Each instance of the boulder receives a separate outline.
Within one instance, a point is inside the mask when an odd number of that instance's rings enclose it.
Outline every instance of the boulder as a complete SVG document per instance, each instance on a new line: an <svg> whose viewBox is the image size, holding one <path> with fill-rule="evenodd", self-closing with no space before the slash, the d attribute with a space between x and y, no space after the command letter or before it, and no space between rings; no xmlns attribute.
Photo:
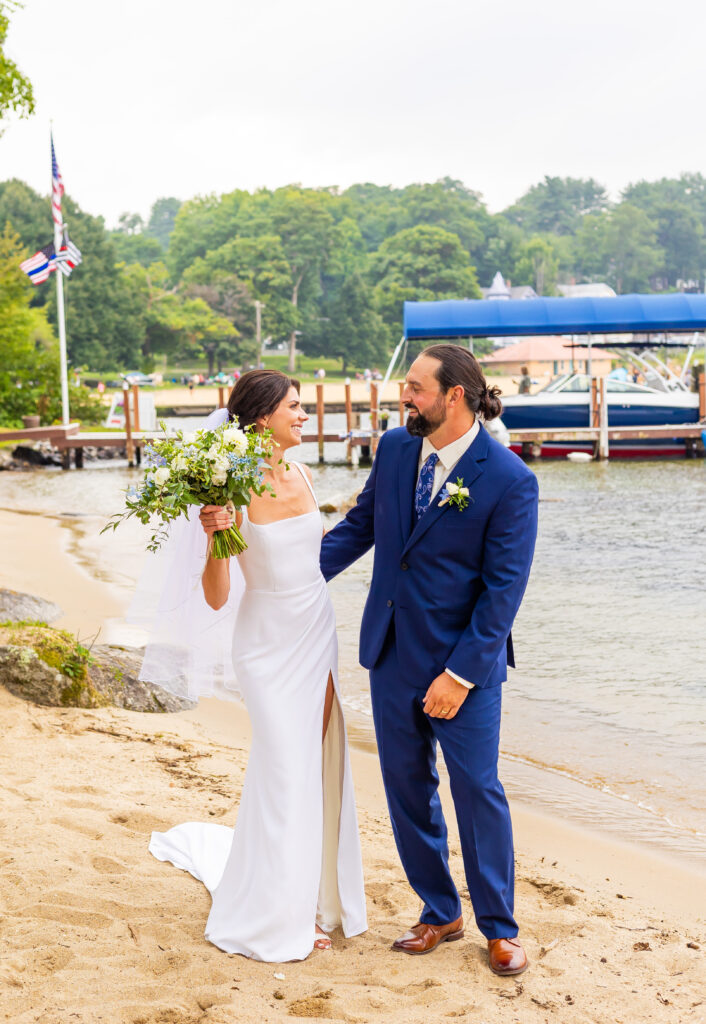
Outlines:
<svg viewBox="0 0 706 1024"><path fill-rule="evenodd" d="M47 623L52 622L62 614L62 610L58 605L32 595L5 589L0 589L0 621L5 622L39 621Z"/></svg>
<svg viewBox="0 0 706 1024"><path fill-rule="evenodd" d="M138 679L142 658L142 650L114 645L102 645L87 649L68 632L46 626L22 624L2 628L4 646L0 646L0 683L17 696L39 705L92 708L111 705L135 711L164 713L184 710L194 706L191 702L172 694L158 686Z"/></svg>
<svg viewBox="0 0 706 1024"><path fill-rule="evenodd" d="M43 466L57 466L61 465L61 458L48 447L18 445L13 451L12 455L14 460L32 465Z"/></svg>

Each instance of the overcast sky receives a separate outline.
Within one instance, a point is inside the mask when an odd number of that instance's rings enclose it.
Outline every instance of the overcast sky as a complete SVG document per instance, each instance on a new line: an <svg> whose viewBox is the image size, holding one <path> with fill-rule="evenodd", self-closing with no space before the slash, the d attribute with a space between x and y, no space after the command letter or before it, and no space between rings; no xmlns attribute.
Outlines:
<svg viewBox="0 0 706 1024"><path fill-rule="evenodd" d="M635 0L535 0L403 0L201 0L120 0L26 0L24 11L14 13L6 49L34 84L38 111L29 121L9 120L0 141L0 181L16 175L44 193L49 189L48 121L53 118L57 155L67 189L88 212L104 215L110 227L124 210L145 214L160 195L177 197L298 182L308 186L341 186L362 181L398 185L453 176L481 193L492 211L501 210L546 174L597 178L616 197L628 182L706 170L706 135L703 72L706 5L700 0L661 5Z"/></svg>

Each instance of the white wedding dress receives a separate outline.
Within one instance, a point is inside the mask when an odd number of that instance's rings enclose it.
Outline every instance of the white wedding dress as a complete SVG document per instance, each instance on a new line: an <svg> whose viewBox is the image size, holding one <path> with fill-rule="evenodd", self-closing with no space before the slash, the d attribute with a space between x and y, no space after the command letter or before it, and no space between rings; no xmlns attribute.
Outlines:
<svg viewBox="0 0 706 1024"><path fill-rule="evenodd" d="M235 829L212 823L186 823L152 836L149 849L158 860L168 861L202 881L213 895L205 934L209 941L229 953L238 953L260 961L277 962L304 959L313 949L316 923L328 933L340 924L346 937L367 929L360 846L346 735L338 691L335 616L319 566L322 525L313 490L302 468L290 462L300 470L311 492L314 508L308 513L263 525L250 522L244 509L242 531L248 547L238 558L246 588L237 612L232 653L237 682L252 722L252 744ZM334 678L335 697L325 740L321 743L324 702L329 674Z"/></svg>

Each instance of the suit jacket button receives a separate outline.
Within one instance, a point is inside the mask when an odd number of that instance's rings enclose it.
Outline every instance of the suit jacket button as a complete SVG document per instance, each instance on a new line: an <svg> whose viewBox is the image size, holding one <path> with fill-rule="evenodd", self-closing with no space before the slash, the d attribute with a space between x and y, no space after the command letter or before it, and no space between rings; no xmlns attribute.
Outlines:
<svg viewBox="0 0 706 1024"><path fill-rule="evenodd" d="M409 563L403 562L401 564L401 569L404 571L408 570L409 567L408 564Z"/></svg>
<svg viewBox="0 0 706 1024"><path fill-rule="evenodd" d="M387 602L387 606L391 608L393 603L392 600L388 600Z"/></svg>

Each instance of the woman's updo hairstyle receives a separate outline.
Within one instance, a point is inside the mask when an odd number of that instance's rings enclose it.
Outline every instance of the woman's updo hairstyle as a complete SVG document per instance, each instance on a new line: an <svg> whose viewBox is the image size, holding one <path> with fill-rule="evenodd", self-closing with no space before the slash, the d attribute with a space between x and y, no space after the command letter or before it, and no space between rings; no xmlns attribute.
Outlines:
<svg viewBox="0 0 706 1024"><path fill-rule="evenodd" d="M439 382L441 390L445 393L451 388L458 386L463 387L465 400L470 410L486 422L501 415L502 411L502 404L499 397L502 393L500 388L496 386L488 387L479 363L471 352L459 345L449 344L438 344L425 348L421 355L432 357L440 362L435 376Z"/></svg>
<svg viewBox="0 0 706 1024"><path fill-rule="evenodd" d="M278 370L270 369L257 369L246 372L236 382L228 399L227 408L230 420L237 419L242 430L255 423L258 419L270 416L287 395L290 388L294 387L300 393L300 382Z"/></svg>

